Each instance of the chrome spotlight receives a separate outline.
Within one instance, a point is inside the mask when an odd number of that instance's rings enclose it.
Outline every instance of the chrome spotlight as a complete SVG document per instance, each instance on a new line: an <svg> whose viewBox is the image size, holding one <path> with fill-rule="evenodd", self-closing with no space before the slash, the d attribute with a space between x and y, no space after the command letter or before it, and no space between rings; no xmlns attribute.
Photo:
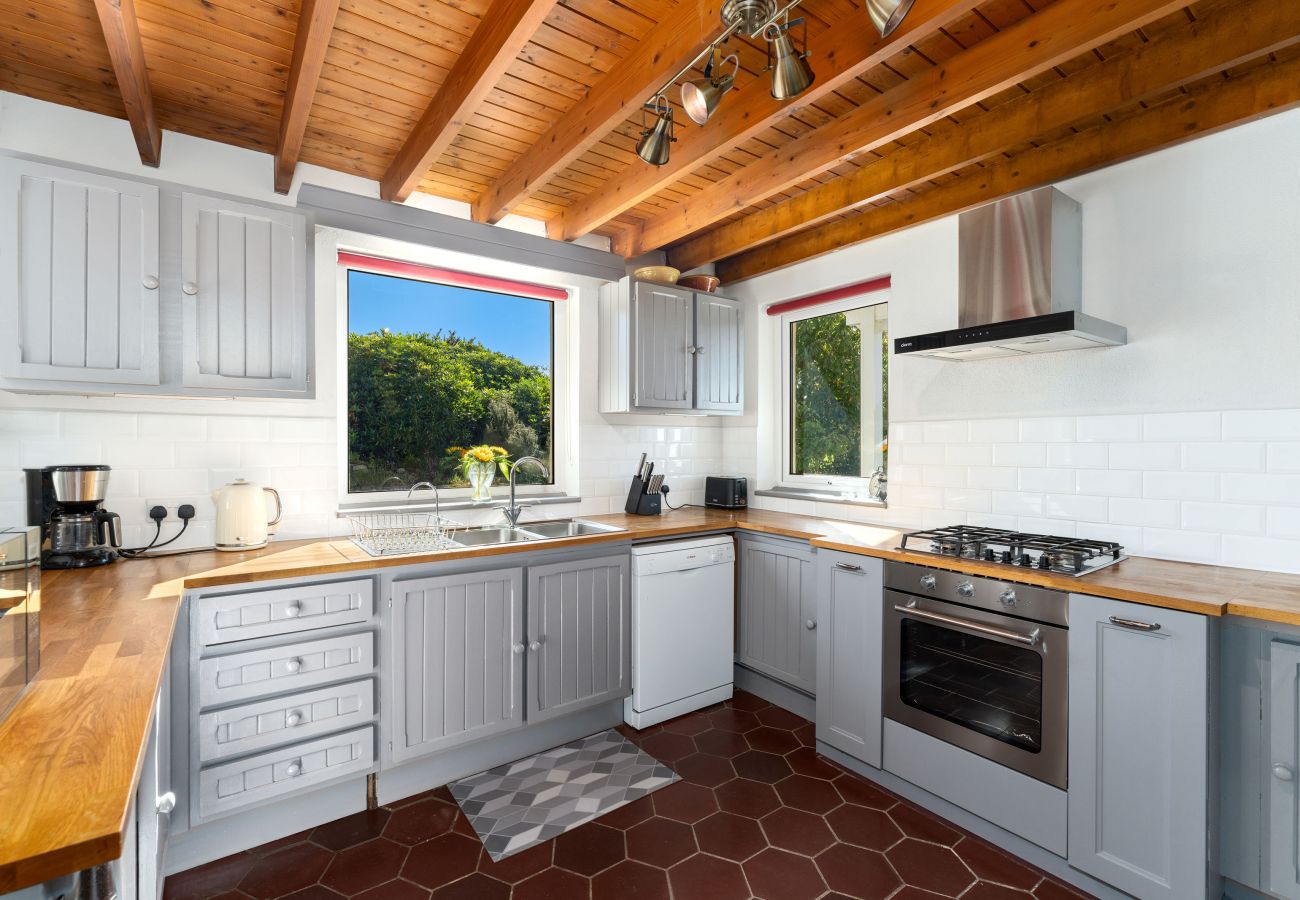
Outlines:
<svg viewBox="0 0 1300 900"><path fill-rule="evenodd" d="M682 105L689 118L697 124L702 125L706 123L716 109L722 97L734 86L734 82L739 70L739 60L735 53L723 59L723 65L731 61L734 65L733 73L713 74L714 64L712 55L705 69L704 77L683 83L681 90Z"/></svg>
<svg viewBox="0 0 1300 900"><path fill-rule="evenodd" d="M914 0L865 0L866 9L871 20L879 32L882 38L888 37L901 23L913 5Z"/></svg>
<svg viewBox="0 0 1300 900"><path fill-rule="evenodd" d="M806 90L815 80L815 75L807 61L806 21L803 53L795 50L789 35L790 27L804 20L797 20L784 26L771 23L764 31L764 36L768 42L768 67L772 72L771 95L778 100L791 99Z"/></svg>
<svg viewBox="0 0 1300 900"><path fill-rule="evenodd" d="M645 129L636 147L637 155L647 163L657 166L662 166L668 162L670 153L670 143L676 140L673 134L673 112L671 107L663 96L659 95L645 108L653 111L655 119L653 126Z"/></svg>

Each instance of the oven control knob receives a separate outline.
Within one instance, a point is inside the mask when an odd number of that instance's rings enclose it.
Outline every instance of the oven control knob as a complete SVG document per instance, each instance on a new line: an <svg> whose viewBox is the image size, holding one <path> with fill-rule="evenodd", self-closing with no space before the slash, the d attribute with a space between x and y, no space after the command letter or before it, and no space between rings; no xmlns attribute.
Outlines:
<svg viewBox="0 0 1300 900"><path fill-rule="evenodd" d="M931 574L925 574L920 579L920 583L922 587L928 590L933 590L937 585L937 580L935 576Z"/></svg>
<svg viewBox="0 0 1300 900"><path fill-rule="evenodd" d="M1014 589L1004 589L999 596L999 600L1004 606L1013 607L1016 605L1016 595Z"/></svg>
<svg viewBox="0 0 1300 900"><path fill-rule="evenodd" d="M969 598L974 596L975 590L974 584L968 581L961 584L957 587L957 593L964 598Z"/></svg>

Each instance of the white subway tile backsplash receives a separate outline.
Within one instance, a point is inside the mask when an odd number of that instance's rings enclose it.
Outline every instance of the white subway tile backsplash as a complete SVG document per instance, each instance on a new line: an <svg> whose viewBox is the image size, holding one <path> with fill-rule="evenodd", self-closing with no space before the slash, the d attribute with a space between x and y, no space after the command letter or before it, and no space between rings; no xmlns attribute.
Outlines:
<svg viewBox="0 0 1300 900"><path fill-rule="evenodd" d="M1004 491L1015 491L1018 484L1018 469L1009 467L977 466L967 469L967 483L968 487Z"/></svg>
<svg viewBox="0 0 1300 900"><path fill-rule="evenodd" d="M1073 490L1074 480L1074 473L1067 469L1045 469L1020 469L1018 479L1018 490L1028 492L1064 492Z"/></svg>
<svg viewBox="0 0 1300 900"><path fill-rule="evenodd" d="M100 442L87 440L59 440L44 439L31 441L26 440L20 441L20 463L23 468L33 468L56 465L72 465L101 464L105 462L103 446Z"/></svg>
<svg viewBox="0 0 1300 900"><path fill-rule="evenodd" d="M159 439L171 441L193 441L204 440L207 436L208 420L204 416L186 415L141 414L139 418L139 437L143 439ZM220 421L221 417L216 417L216 421Z"/></svg>
<svg viewBox="0 0 1300 900"><path fill-rule="evenodd" d="M1264 532L1265 508L1261 506L1243 504L1187 502L1181 505L1181 527L1186 530L1231 533L1257 534Z"/></svg>
<svg viewBox="0 0 1300 900"><path fill-rule="evenodd" d="M248 443L237 445L237 462L239 466L260 467L284 467L300 465L327 465L334 462L336 446L332 444L317 444L305 445L315 451L312 459L304 458L303 447L293 442L270 442L266 443Z"/></svg>
<svg viewBox="0 0 1300 900"><path fill-rule="evenodd" d="M136 438L138 433L138 417L132 414L110 413L70 412L62 414L60 437L67 439L79 439L90 438L102 440L112 438Z"/></svg>
<svg viewBox="0 0 1300 900"><path fill-rule="evenodd" d="M1272 507L1267 510L1266 521L1266 532L1269 537L1292 539L1300 539L1300 508L1290 507Z"/></svg>
<svg viewBox="0 0 1300 900"><path fill-rule="evenodd" d="M1071 417L1046 417L1023 419L1019 422L1019 441L1024 442L1074 442L1076 437L1076 419Z"/></svg>
<svg viewBox="0 0 1300 900"><path fill-rule="evenodd" d="M1108 499L1104 497L1086 496L1067 494L1048 494L1045 500L1045 513L1047 517L1068 519L1076 521L1103 522L1108 521Z"/></svg>
<svg viewBox="0 0 1300 900"><path fill-rule="evenodd" d="M1269 472L1288 473L1300 473L1300 442L1280 442L1268 444L1266 454L1266 468Z"/></svg>
<svg viewBox="0 0 1300 900"><path fill-rule="evenodd" d="M1223 563L1230 566L1267 569L1275 571L1294 573L1300 572L1300 541L1272 538L1250 537L1235 535L1226 535L1222 538L1223 544Z"/></svg>
<svg viewBox="0 0 1300 900"><path fill-rule="evenodd" d="M1109 449L1107 444L1099 443L1055 443L1047 445L1048 465L1054 467L1075 469L1082 468L1094 468L1103 469L1109 467Z"/></svg>
<svg viewBox="0 0 1300 900"><path fill-rule="evenodd" d="M174 445L170 442L148 439L107 441L103 445L103 462L115 469L167 469L174 466Z"/></svg>
<svg viewBox="0 0 1300 900"><path fill-rule="evenodd" d="M1173 443L1140 443L1124 442L1110 444L1110 466L1115 469L1134 469L1177 470L1180 466L1180 445Z"/></svg>
<svg viewBox="0 0 1300 900"><path fill-rule="evenodd" d="M1014 419L980 419L969 422L969 440L973 442L994 443L1009 443L1019 440L1019 422Z"/></svg>
<svg viewBox="0 0 1300 900"><path fill-rule="evenodd" d="M181 468L228 468L241 466L241 445L220 441L206 442L187 442L180 442L172 445L174 465Z"/></svg>
<svg viewBox="0 0 1300 900"><path fill-rule="evenodd" d="M1131 498L1111 498L1109 512L1110 521L1117 524L1138 526L1175 527L1179 520L1179 505L1175 501Z"/></svg>
<svg viewBox="0 0 1300 900"><path fill-rule="evenodd" d="M270 440L273 421L278 426L284 422L297 421L290 419L273 419L269 417L234 416L214 416L209 419L207 440L216 441L228 441L245 442Z"/></svg>
<svg viewBox="0 0 1300 900"><path fill-rule="evenodd" d="M991 495L991 511L996 514L1012 516L1043 516L1045 508L1045 497L1041 494L1032 494L1013 492L994 491Z"/></svg>
<svg viewBox="0 0 1300 900"><path fill-rule="evenodd" d="M1140 555L1144 553L1143 542L1143 529L1135 526L1126 526L1110 523L1079 522L1076 526L1075 536L1080 538L1113 542L1121 544L1128 555Z"/></svg>
<svg viewBox="0 0 1300 900"><path fill-rule="evenodd" d="M946 444L945 458L948 465L971 466L989 466L992 462L992 445L984 443Z"/></svg>
<svg viewBox="0 0 1300 900"><path fill-rule="evenodd" d="M1045 466L1047 457L1045 443L999 443L993 445L993 465L1000 466L1035 467Z"/></svg>
<svg viewBox="0 0 1300 900"><path fill-rule="evenodd" d="M1155 528L1146 528L1143 532L1143 545L1145 554L1173 560L1214 563L1221 559L1223 538L1220 534L1204 533L1196 533L1179 530Z"/></svg>
<svg viewBox="0 0 1300 900"><path fill-rule="evenodd" d="M1143 421L1143 439L1147 441L1216 441L1220 439L1222 430L1221 414L1216 412L1183 412L1181 413L1162 413L1145 415Z"/></svg>
<svg viewBox="0 0 1300 900"><path fill-rule="evenodd" d="M1224 500L1252 503L1270 503L1300 505L1300 475L1248 474L1227 473L1222 476L1222 495Z"/></svg>
<svg viewBox="0 0 1300 900"><path fill-rule="evenodd" d="M0 470L16 469L20 468L20 443L15 439L0 439Z"/></svg>
<svg viewBox="0 0 1300 900"><path fill-rule="evenodd" d="M1141 496L1143 473L1135 471L1103 470L1080 469L1075 472L1075 493L1102 496L1135 497Z"/></svg>
<svg viewBox="0 0 1300 900"><path fill-rule="evenodd" d="M1223 413L1223 438L1229 440L1250 440L1283 441L1300 440L1300 409L1287 409L1283 410L1260 410L1232 411Z"/></svg>
<svg viewBox="0 0 1300 900"><path fill-rule="evenodd" d="M35 440L59 437L59 416L54 412L18 410L0 410L0 438L26 440Z"/></svg>
<svg viewBox="0 0 1300 900"><path fill-rule="evenodd" d="M1019 531L1034 533L1046 534L1059 537L1076 537L1076 523L1068 520L1025 516L1018 519L1016 527Z"/></svg>
<svg viewBox="0 0 1300 900"><path fill-rule="evenodd" d="M1265 444L1257 442L1197 442L1183 444L1183 468L1191 471L1220 472L1250 472L1263 471L1265 458Z"/></svg>
<svg viewBox="0 0 1300 900"><path fill-rule="evenodd" d="M1147 498L1209 501L1217 499L1219 492L1219 481L1217 475L1213 474L1186 472L1149 472L1143 473L1143 495Z"/></svg>
<svg viewBox="0 0 1300 900"><path fill-rule="evenodd" d="M989 491L957 488L944 490L944 509L984 513L989 512L991 507L991 497Z"/></svg>
<svg viewBox="0 0 1300 900"><path fill-rule="evenodd" d="M967 472L965 468L949 466L928 466L923 468L923 473L921 483L925 485L943 487L964 487L967 482Z"/></svg>
<svg viewBox="0 0 1300 900"><path fill-rule="evenodd" d="M1142 417L1138 415L1108 415L1078 417L1076 439L1081 442L1129 442L1142 440Z"/></svg>
<svg viewBox="0 0 1300 900"><path fill-rule="evenodd" d="M327 442L336 440L335 425L334 419L316 418L274 418L271 423L271 437L276 441Z"/></svg>
<svg viewBox="0 0 1300 900"><path fill-rule="evenodd" d="M140 473L141 493L150 497L164 499L186 495L207 495L210 490L208 469L194 468L187 469L173 468L149 468Z"/></svg>
<svg viewBox="0 0 1300 900"><path fill-rule="evenodd" d="M969 426L966 421L958 420L959 421L925 422L923 428L923 438L926 443L957 443L969 440Z"/></svg>

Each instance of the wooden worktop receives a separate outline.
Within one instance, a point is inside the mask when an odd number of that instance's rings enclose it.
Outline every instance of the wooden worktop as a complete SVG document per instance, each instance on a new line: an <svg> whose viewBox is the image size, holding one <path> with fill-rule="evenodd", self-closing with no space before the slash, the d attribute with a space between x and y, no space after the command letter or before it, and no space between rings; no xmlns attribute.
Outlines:
<svg viewBox="0 0 1300 900"><path fill-rule="evenodd" d="M144 750L152 707L162 676L181 597L187 589L348 572L455 559L498 556L550 547L587 545L734 529L807 540L817 547L1007 578L1006 567L897 551L899 529L769 512L686 509L655 517L615 515L591 517L627 531L578 538L376 559L344 540L289 541L245 553L200 552L121 562L93 570L43 572L42 610L43 660L39 675L0 726L0 894L117 858ZM1017 581L1216 616L1229 614L1300 626L1300 577L1134 557L1081 579L1021 570L1013 572Z"/></svg>

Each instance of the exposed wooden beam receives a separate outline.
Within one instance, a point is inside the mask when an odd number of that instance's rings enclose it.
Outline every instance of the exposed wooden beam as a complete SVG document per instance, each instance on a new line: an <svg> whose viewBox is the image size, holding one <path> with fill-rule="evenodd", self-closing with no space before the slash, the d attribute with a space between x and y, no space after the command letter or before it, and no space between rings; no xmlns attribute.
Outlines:
<svg viewBox="0 0 1300 900"><path fill-rule="evenodd" d="M938 65L756 160L645 223L633 255L660 248L829 169L847 157L880 147L1145 25L1186 5L1185 0L1060 0Z"/></svg>
<svg viewBox="0 0 1300 900"><path fill-rule="evenodd" d="M147 69L133 0L95 0L95 8L104 34L117 83L141 159L145 165L157 167L160 161L162 135L154 110Z"/></svg>
<svg viewBox="0 0 1300 900"><path fill-rule="evenodd" d="M575 107L559 119L536 143L485 190L471 207L474 220L493 223L582 155L640 109L648 97L722 31L720 12L722 0L686 1L676 4L636 45L632 52L610 71Z"/></svg>
<svg viewBox="0 0 1300 900"><path fill-rule="evenodd" d="M502 76L548 15L557 0L495 0L488 9L437 93L381 179L381 195L385 200L404 201L415 188L422 177L452 142L473 112L498 83Z"/></svg>
<svg viewBox="0 0 1300 900"><path fill-rule="evenodd" d="M308 119L341 0L304 0L299 15L294 51L281 118L275 157L274 190L283 194L290 190Z"/></svg>
<svg viewBox="0 0 1300 900"><path fill-rule="evenodd" d="M1120 121L1104 124L985 167L976 167L942 186L927 191L910 201L883 205L860 214L803 231L720 262L716 271L724 283L734 283L854 244L969 209L985 203L1091 171L1300 105L1300 57L1283 61L1267 63L1224 81L1216 81Z"/></svg>
<svg viewBox="0 0 1300 900"><path fill-rule="evenodd" d="M669 250L668 263L684 271L737 254L901 190L914 188L934 178L1007 151L1041 135L1088 120L1171 87L1180 86L1262 54L1300 43L1300 4L1279 4L1271 0L1249 0L1229 8L1224 8L1177 31L1162 33L1159 38L1119 57L1100 63L993 109L970 124L912 144L845 177L835 179L795 197L689 239Z"/></svg>
<svg viewBox="0 0 1300 900"><path fill-rule="evenodd" d="M888 39L881 39L866 19L865 11L859 9L862 20L830 28L811 43L809 62L818 76L814 84L793 102L774 101L764 84L754 82L727 96L706 127L684 130L672 148L670 162L659 168L638 163L606 186L582 198L547 225L552 238L571 240L595 229L674 182L693 169L712 162L781 121L840 88L869 69L963 17L979 4L979 0L918 0L905 20Z"/></svg>

